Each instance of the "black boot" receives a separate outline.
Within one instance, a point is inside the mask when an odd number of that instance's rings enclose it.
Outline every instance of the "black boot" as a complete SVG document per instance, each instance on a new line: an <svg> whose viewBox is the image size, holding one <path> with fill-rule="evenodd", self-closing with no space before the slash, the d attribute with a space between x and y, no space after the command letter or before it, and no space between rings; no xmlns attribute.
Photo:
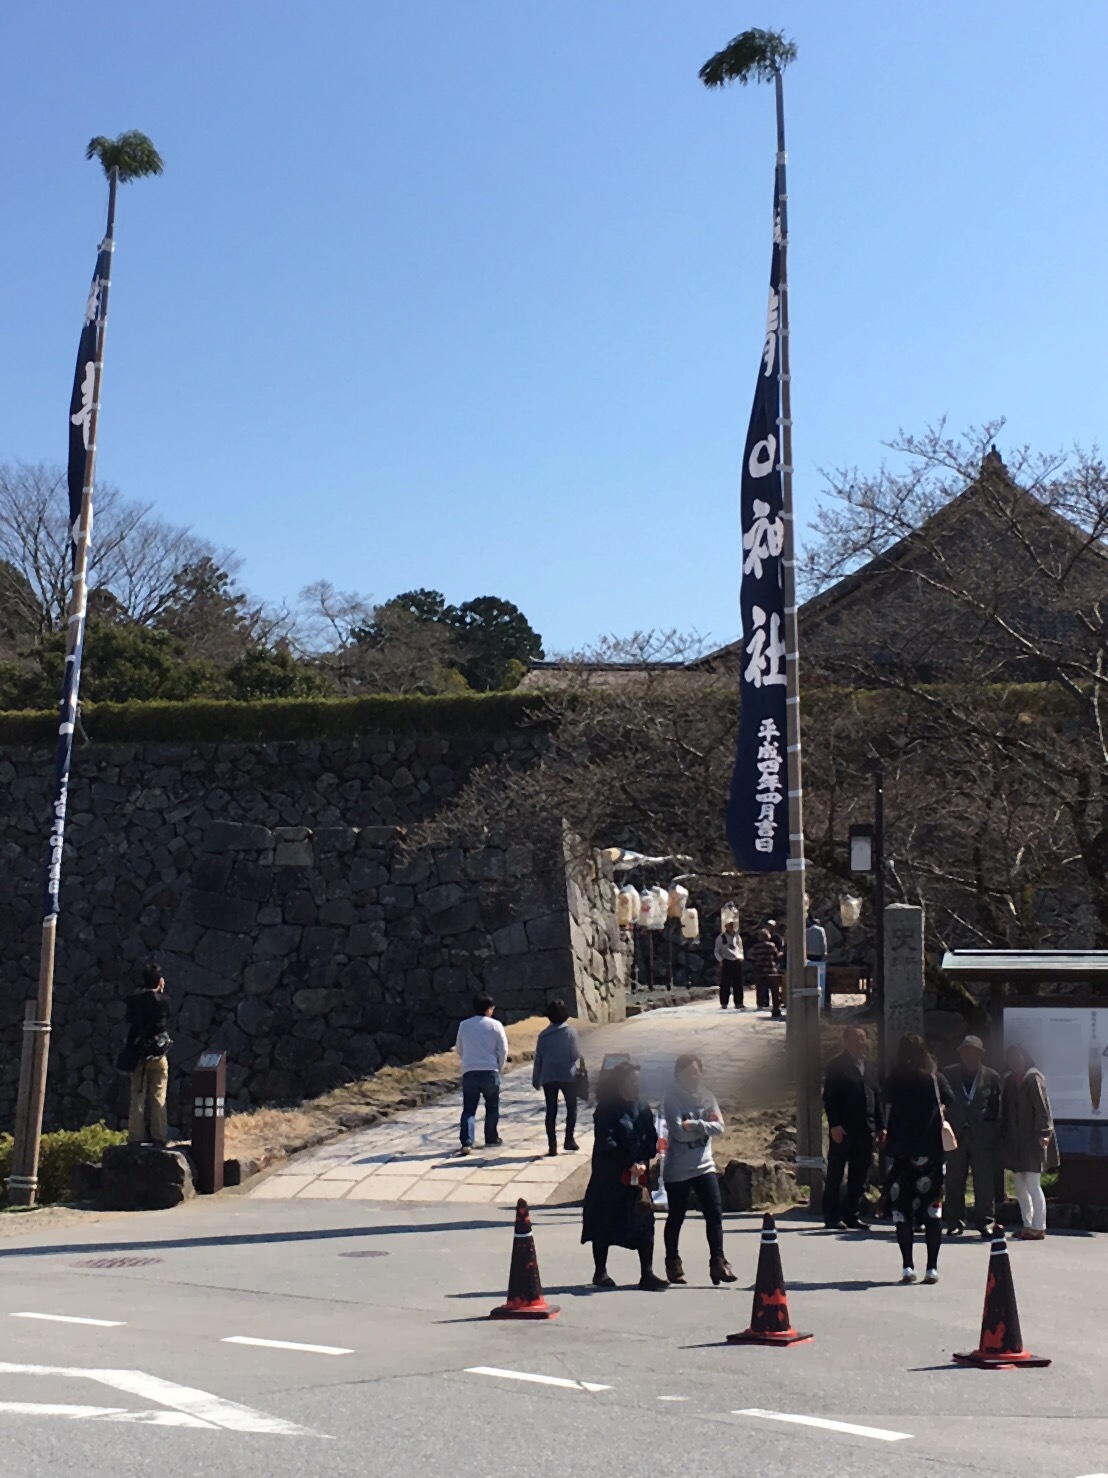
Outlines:
<svg viewBox="0 0 1108 1478"><path fill-rule="evenodd" d="M669 1284L665 1279L661 1278L650 1269L642 1273L638 1286L641 1291L664 1291L669 1288Z"/></svg>

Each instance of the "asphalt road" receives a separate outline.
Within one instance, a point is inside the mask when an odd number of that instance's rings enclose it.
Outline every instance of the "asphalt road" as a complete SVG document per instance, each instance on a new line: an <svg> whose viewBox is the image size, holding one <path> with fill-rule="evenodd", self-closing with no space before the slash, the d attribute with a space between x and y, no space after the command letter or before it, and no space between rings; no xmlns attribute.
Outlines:
<svg viewBox="0 0 1108 1478"><path fill-rule="evenodd" d="M884 1475L895 1468L921 1475L1010 1474L1071 1478L1108 1473L1105 1244L1102 1238L1061 1236L1011 1249L1025 1342L1055 1361L1050 1370L995 1373L956 1368L950 1352L976 1346L988 1248L974 1239L944 1249L938 1287L897 1287L898 1259L890 1237L826 1234L799 1218L782 1224L781 1244L794 1324L815 1334L815 1343L785 1351L726 1346L724 1336L748 1323L759 1220L730 1217L727 1249L743 1280L731 1290L708 1285L702 1223L691 1219L682 1249L694 1286L661 1294L586 1292L589 1259L571 1209L540 1209L535 1219L541 1273L562 1317L547 1324L491 1324L486 1315L504 1297L513 1230L508 1209L320 1202L266 1203L242 1197L49 1232L31 1230L0 1244L0 1473L48 1478L231 1474L238 1478L326 1475L608 1475L629 1470L719 1475ZM613 1274L632 1283L634 1257L614 1253ZM782 1416L837 1422L855 1431L785 1422ZM322 1347L291 1350L256 1340Z"/></svg>

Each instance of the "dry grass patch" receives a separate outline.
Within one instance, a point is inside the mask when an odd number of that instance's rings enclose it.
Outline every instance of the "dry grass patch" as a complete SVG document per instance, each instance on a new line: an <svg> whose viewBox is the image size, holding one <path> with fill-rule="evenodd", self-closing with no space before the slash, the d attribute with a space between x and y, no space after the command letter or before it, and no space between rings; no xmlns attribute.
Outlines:
<svg viewBox="0 0 1108 1478"><path fill-rule="evenodd" d="M408 1065L384 1067L369 1078L346 1084L321 1096L288 1108L264 1107L228 1117L225 1130L225 1155L243 1162L244 1176L277 1160L394 1114L444 1096L460 1086L460 1060L452 1050L428 1056ZM511 1064L533 1059L536 1037L549 1023L546 1017L531 1017L507 1027ZM579 1031L587 1029L588 1023L576 1022Z"/></svg>

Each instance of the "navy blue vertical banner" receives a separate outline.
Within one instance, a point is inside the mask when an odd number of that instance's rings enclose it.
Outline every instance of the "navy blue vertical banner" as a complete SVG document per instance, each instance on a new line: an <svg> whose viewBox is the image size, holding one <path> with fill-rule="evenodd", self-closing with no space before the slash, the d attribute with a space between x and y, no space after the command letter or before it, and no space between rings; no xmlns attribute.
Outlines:
<svg viewBox="0 0 1108 1478"><path fill-rule="evenodd" d="M781 240L775 179L773 244L765 340L744 451L740 496L742 547L741 606L742 628L739 735L727 811L727 835L737 865L746 872L784 872L789 854L786 731L786 656L782 556L784 540L782 473L780 451L780 308Z"/></svg>
<svg viewBox="0 0 1108 1478"><path fill-rule="evenodd" d="M98 380L98 364L105 292L110 272L110 241L102 241L85 309L71 396L69 419L68 484L71 541L75 555L90 448ZM80 609L71 611L59 717L54 792L43 884L44 918L57 916L60 908L60 887L66 811L77 712L85 630L86 601L82 595Z"/></svg>
<svg viewBox="0 0 1108 1478"><path fill-rule="evenodd" d="M110 244L105 240L99 248L96 267L90 288L79 345L70 405L68 455L68 487L71 530L75 530L80 516L90 438L90 429L96 383L96 363L99 343L104 293L110 270Z"/></svg>

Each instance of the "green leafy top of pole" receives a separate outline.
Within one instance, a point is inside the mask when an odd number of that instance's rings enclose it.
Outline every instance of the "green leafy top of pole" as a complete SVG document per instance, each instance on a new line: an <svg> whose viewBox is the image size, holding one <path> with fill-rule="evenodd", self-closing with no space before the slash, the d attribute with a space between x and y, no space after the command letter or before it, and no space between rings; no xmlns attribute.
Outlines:
<svg viewBox="0 0 1108 1478"><path fill-rule="evenodd" d="M127 183L146 176L159 175L163 172L163 161L149 138L139 131L131 130L122 133L113 140L103 136L94 137L87 146L86 159L98 158L106 176L110 179L114 170L120 183Z"/></svg>
<svg viewBox="0 0 1108 1478"><path fill-rule="evenodd" d="M786 39L783 33L758 29L750 29L733 38L728 45L711 57L699 70L699 79L708 87L720 87L735 82L745 85L752 81L773 81L797 56L796 43Z"/></svg>

